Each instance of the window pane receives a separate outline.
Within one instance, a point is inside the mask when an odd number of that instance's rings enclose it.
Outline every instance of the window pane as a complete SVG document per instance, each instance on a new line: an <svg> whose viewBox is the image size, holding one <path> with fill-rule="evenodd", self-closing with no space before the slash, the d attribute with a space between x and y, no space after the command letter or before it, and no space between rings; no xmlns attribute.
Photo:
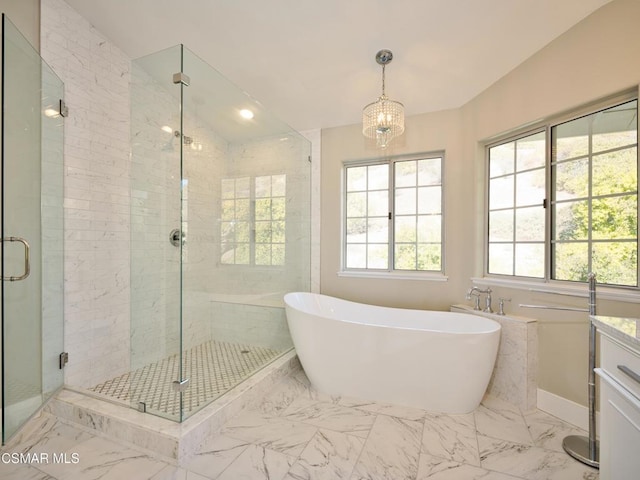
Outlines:
<svg viewBox="0 0 640 480"><path fill-rule="evenodd" d="M238 264L246 264L246 265L250 264L250 248L248 244L242 244L236 246L235 251L235 263Z"/></svg>
<svg viewBox="0 0 640 480"><path fill-rule="evenodd" d="M260 244L255 246L255 265L271 265L271 244Z"/></svg>
<svg viewBox="0 0 640 480"><path fill-rule="evenodd" d="M493 147L489 149L489 174L490 178L500 176L514 172L515 166L515 142L511 142Z"/></svg>
<svg viewBox="0 0 640 480"><path fill-rule="evenodd" d="M271 198L266 198L256 199L255 204L255 220L271 220Z"/></svg>
<svg viewBox="0 0 640 480"><path fill-rule="evenodd" d="M367 221L365 218L357 218L353 219L347 219L347 243L363 243L366 241Z"/></svg>
<svg viewBox="0 0 640 480"><path fill-rule="evenodd" d="M270 178L272 179L271 186L272 189L271 194L274 197L284 197L286 194L286 174L282 174L280 175L274 175Z"/></svg>
<svg viewBox="0 0 640 480"><path fill-rule="evenodd" d="M555 207L555 213L554 218L555 222L554 229L554 238L557 240L584 240L588 238L588 232L589 228L588 219L588 202L584 201L559 203Z"/></svg>
<svg viewBox="0 0 640 480"><path fill-rule="evenodd" d="M286 198L272 198L271 203L271 218L274 220L284 220L286 217Z"/></svg>
<svg viewBox="0 0 640 480"><path fill-rule="evenodd" d="M250 226L249 222L235 222L235 238L236 242L249 243L250 239Z"/></svg>
<svg viewBox="0 0 640 480"><path fill-rule="evenodd" d="M545 153L546 139L545 132L541 132L516 140L516 164L517 171L521 171L536 168L540 168L545 166L546 152Z"/></svg>
<svg viewBox="0 0 640 480"><path fill-rule="evenodd" d="M221 264L234 264L234 246L231 244L222 243L221 248Z"/></svg>
<svg viewBox="0 0 640 480"><path fill-rule="evenodd" d="M347 191L362 191L366 189L367 171L367 166L361 167L349 167L347 170Z"/></svg>
<svg viewBox="0 0 640 480"><path fill-rule="evenodd" d="M397 243L402 242L416 242L417 239L416 234L416 224L417 218L414 216L397 216L395 223L395 240Z"/></svg>
<svg viewBox="0 0 640 480"><path fill-rule="evenodd" d="M255 239L256 243L271 243L271 222L256 222L255 227Z"/></svg>
<svg viewBox="0 0 640 480"><path fill-rule="evenodd" d="M271 223L271 237L272 235L271 242L274 243L285 243L285 221L275 221Z"/></svg>
<svg viewBox="0 0 640 480"><path fill-rule="evenodd" d="M236 179L236 198L250 198L250 177L244 177Z"/></svg>
<svg viewBox="0 0 640 480"><path fill-rule="evenodd" d="M232 221L235 217L235 200L222 200L222 208L221 217L223 221Z"/></svg>
<svg viewBox="0 0 640 480"><path fill-rule="evenodd" d="M564 123L553 128L553 156L556 161L585 156L589 153L589 125L590 121L589 117L583 117L572 121Z"/></svg>
<svg viewBox="0 0 640 480"><path fill-rule="evenodd" d="M417 185L417 161L402 161L395 163L395 183L396 187L415 186Z"/></svg>
<svg viewBox="0 0 640 480"><path fill-rule="evenodd" d="M516 206L538 205L542 205L543 201L546 196L545 185L545 172L542 168L524 173L516 174Z"/></svg>
<svg viewBox="0 0 640 480"><path fill-rule="evenodd" d="M389 238L389 234L388 229L389 222L387 218L370 218L368 221L368 241L378 243L387 243Z"/></svg>
<svg viewBox="0 0 640 480"><path fill-rule="evenodd" d="M376 190L383 189L388 190L389 184L388 171L389 169L388 165L383 165L368 166L368 190Z"/></svg>
<svg viewBox="0 0 640 480"><path fill-rule="evenodd" d="M285 246L280 244L274 244L270 247L272 247L272 251L271 264L274 265L285 265Z"/></svg>
<svg viewBox="0 0 640 480"><path fill-rule="evenodd" d="M418 244L418 262L417 269L423 271L439 271L442 269L441 254L441 244Z"/></svg>
<svg viewBox="0 0 640 480"><path fill-rule="evenodd" d="M629 195L627 196L611 197L598 199L594 199L592 205L592 235L594 239L635 239L637 236L637 195Z"/></svg>
<svg viewBox="0 0 640 480"><path fill-rule="evenodd" d="M270 197L271 195L271 178L272 177L268 176L255 177L255 192L257 198Z"/></svg>
<svg viewBox="0 0 640 480"><path fill-rule="evenodd" d="M635 147L605 154L597 155L593 157L593 195L603 195L613 193L635 192L638 188L637 171L637 149Z"/></svg>
<svg viewBox="0 0 640 480"><path fill-rule="evenodd" d="M366 210L366 204L367 194L363 192L361 193L347 193L347 217L361 217L365 216Z"/></svg>
<svg viewBox="0 0 640 480"><path fill-rule="evenodd" d="M235 238L234 239L235 227L235 223L233 222L221 222L221 236L223 241L228 241L233 242Z"/></svg>
<svg viewBox="0 0 640 480"><path fill-rule="evenodd" d="M402 270L416 270L417 263L416 262L416 244L400 244L396 243L395 248L395 269Z"/></svg>
<svg viewBox="0 0 640 480"><path fill-rule="evenodd" d="M516 210L516 242L545 241L545 213L543 207L529 207Z"/></svg>
<svg viewBox="0 0 640 480"><path fill-rule="evenodd" d="M584 197L588 194L588 183L589 169L588 159L581 159L558 164L555 168L555 199L561 200Z"/></svg>
<svg viewBox="0 0 640 480"><path fill-rule="evenodd" d="M388 217L389 210L388 205L388 191L375 191L368 193L368 216L379 216Z"/></svg>
<svg viewBox="0 0 640 480"><path fill-rule="evenodd" d="M515 246L515 275L520 276L540 278L544 278L544 268L545 248L545 244L534 244L522 243Z"/></svg>
<svg viewBox="0 0 640 480"><path fill-rule="evenodd" d="M637 141L637 100L630 102L599 112L594 115L593 124L593 132L592 147L594 153L627 145L634 145Z"/></svg>
<svg viewBox="0 0 640 480"><path fill-rule="evenodd" d="M513 244L489 244L489 273L496 274L513 275Z"/></svg>
<svg viewBox="0 0 640 480"><path fill-rule="evenodd" d="M593 270L596 274L598 283L603 283L621 285L635 286L637 282L636 278L637 266L637 244L634 242L596 242L593 247Z"/></svg>
<svg viewBox="0 0 640 480"><path fill-rule="evenodd" d="M553 274L553 278L558 280L579 281L587 281L587 276L589 272L588 263L588 242L581 242L579 243L559 243L554 245L554 264L555 270Z"/></svg>
<svg viewBox="0 0 640 480"><path fill-rule="evenodd" d="M436 186L434 187L422 187L418 188L418 213L420 214L441 213L441 187Z"/></svg>
<svg viewBox="0 0 640 480"><path fill-rule="evenodd" d="M416 188L403 188L395 190L395 211L396 215L412 214L416 214Z"/></svg>
<svg viewBox="0 0 640 480"><path fill-rule="evenodd" d="M514 241L514 212L513 208L508 210L502 210L489 213L489 242L510 241Z"/></svg>
<svg viewBox="0 0 640 480"><path fill-rule="evenodd" d="M441 166L442 158L436 158L434 159L426 159L418 161L418 185L424 186L429 185L441 185Z"/></svg>
<svg viewBox="0 0 640 480"><path fill-rule="evenodd" d="M426 216L418 216L418 242L432 242L439 243L441 242L442 230L441 215L430 215Z"/></svg>
<svg viewBox="0 0 640 480"><path fill-rule="evenodd" d="M513 207L514 201L514 176L510 175L510 176L498 178L490 180L490 189L489 206L490 210Z"/></svg>
<svg viewBox="0 0 640 480"><path fill-rule="evenodd" d="M378 269L388 269L388 244L370 244L368 249L367 264L367 268Z"/></svg>
<svg viewBox="0 0 640 480"><path fill-rule="evenodd" d="M346 248L347 249L346 262L346 268L366 268L366 260L367 258L366 245L354 244L348 244Z"/></svg>
<svg viewBox="0 0 640 480"><path fill-rule="evenodd" d="M237 220L248 221L250 220L250 199L238 199L235 203L235 217Z"/></svg>

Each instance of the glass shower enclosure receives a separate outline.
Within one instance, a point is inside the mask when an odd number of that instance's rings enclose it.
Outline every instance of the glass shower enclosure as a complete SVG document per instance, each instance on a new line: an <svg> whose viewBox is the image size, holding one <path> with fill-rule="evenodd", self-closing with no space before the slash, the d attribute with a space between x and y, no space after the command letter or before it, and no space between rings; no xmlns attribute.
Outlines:
<svg viewBox="0 0 640 480"><path fill-rule="evenodd" d="M128 392L127 399L133 408L181 422L292 348L284 312L283 293L310 289L310 142L271 115L269 111L181 44L132 62L131 295L131 372L112 386Z"/></svg>
<svg viewBox="0 0 640 480"><path fill-rule="evenodd" d="M61 109L64 91L63 84L19 31L3 13L2 18L2 67L1 236L1 360L2 380L0 384L2 427L2 443L6 442L63 384L63 280L63 121Z"/></svg>

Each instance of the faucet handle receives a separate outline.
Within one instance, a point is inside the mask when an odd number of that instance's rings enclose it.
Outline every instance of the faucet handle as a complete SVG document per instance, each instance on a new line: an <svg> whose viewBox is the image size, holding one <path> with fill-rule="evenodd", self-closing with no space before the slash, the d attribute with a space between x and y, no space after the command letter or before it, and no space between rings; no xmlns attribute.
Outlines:
<svg viewBox="0 0 640 480"><path fill-rule="evenodd" d="M499 297L499 311L496 313L499 315L505 316L504 307L504 302L507 301L511 302L511 298L507 298Z"/></svg>

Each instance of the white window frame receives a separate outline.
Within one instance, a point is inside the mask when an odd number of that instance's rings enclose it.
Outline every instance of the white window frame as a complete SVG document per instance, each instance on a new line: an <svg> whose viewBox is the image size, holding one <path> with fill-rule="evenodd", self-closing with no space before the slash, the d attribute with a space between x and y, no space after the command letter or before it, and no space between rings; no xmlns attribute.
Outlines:
<svg viewBox="0 0 640 480"><path fill-rule="evenodd" d="M341 218L341 268L337 275L348 277L415 279L424 280L446 281L445 270L445 205L444 201L445 151L436 151L426 153L392 157L381 159L354 161L344 162L342 174L342 188L341 197L342 201ZM441 218L440 247L441 255L440 270L402 270L394 268L394 259L395 241L394 236L396 215L394 202L395 196L395 164L406 161L431 160L429 159L440 159L440 214ZM348 168L354 167L375 166L377 165L388 165L389 224L388 231L388 266L384 269L362 268L347 268L347 174Z"/></svg>
<svg viewBox="0 0 640 480"><path fill-rule="evenodd" d="M551 129L556 126L633 100L640 100L637 88L618 94L614 95L562 114L545 119L518 130L513 131L505 135L495 137L484 142L485 154L485 183L484 248L483 277L471 279L483 285L497 285L543 292L574 294L578 292L582 293L584 282L579 282L567 280L557 280L552 278L551 265L553 260L551 247L552 237L551 225L552 225L551 191L554 187L551 183ZM545 253L544 278L522 277L500 274L488 274L489 255L489 148L527 136L543 130L546 134L546 203L545 226ZM635 303L640 303L640 261L638 261L637 270L637 286L629 286L608 284L599 290L605 292L602 298ZM640 175L640 147L639 152L638 172ZM640 193L638 199L638 212L640 212ZM640 254L640 234L638 241L638 250ZM640 135L640 125L636 126ZM640 176L638 182L640 188Z"/></svg>

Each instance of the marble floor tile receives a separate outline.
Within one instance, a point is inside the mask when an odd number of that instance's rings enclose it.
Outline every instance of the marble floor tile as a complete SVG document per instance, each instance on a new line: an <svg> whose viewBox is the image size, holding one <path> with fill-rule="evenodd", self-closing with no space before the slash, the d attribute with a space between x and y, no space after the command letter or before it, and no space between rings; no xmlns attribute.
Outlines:
<svg viewBox="0 0 640 480"><path fill-rule="evenodd" d="M29 465L23 464L16 464L1 462L0 465L0 478L3 480L58 480L50 475Z"/></svg>
<svg viewBox="0 0 640 480"><path fill-rule="evenodd" d="M475 422L473 414L460 415L426 414L422 439L422 452L430 455L457 462L480 466Z"/></svg>
<svg viewBox="0 0 640 480"><path fill-rule="evenodd" d="M62 422L55 417L46 413L42 413L42 422L38 422L38 428L34 428L30 433L30 435L20 442L13 444L10 448L11 452L49 453L51 454L64 452L85 441L95 437L86 431Z"/></svg>
<svg viewBox="0 0 640 480"><path fill-rule="evenodd" d="M586 432L544 412L538 410L524 415L524 418L527 425L535 446L553 450L560 452L564 452L562 445L563 439L569 435L577 435L588 436Z"/></svg>
<svg viewBox="0 0 640 480"><path fill-rule="evenodd" d="M186 469L172 465L167 465L167 466L151 477L150 476L149 480L210 480L216 477L207 477Z"/></svg>
<svg viewBox="0 0 640 480"><path fill-rule="evenodd" d="M278 416L297 398L304 394L309 394L309 386L302 383L296 379L291 377L285 377L282 381L277 384L270 392L255 404L254 409L261 412L276 416Z"/></svg>
<svg viewBox="0 0 640 480"><path fill-rule="evenodd" d="M381 414L417 421L422 421L427 413L423 410L417 408L394 405L346 397L340 398L338 403L341 405L362 410L370 413Z"/></svg>
<svg viewBox="0 0 640 480"><path fill-rule="evenodd" d="M94 437L71 448L66 452L69 463L48 463L39 467L42 470L56 478L67 480L119 480L123 479L134 480L146 480L160 471L168 465L128 446L116 443L101 437ZM73 462L73 454L77 455L77 463Z"/></svg>
<svg viewBox="0 0 640 480"><path fill-rule="evenodd" d="M530 480L598 480L598 471L584 465L565 454L531 445L520 444L479 435L478 438L482 468L508 474Z"/></svg>
<svg viewBox="0 0 640 480"><path fill-rule="evenodd" d="M405 480L414 480L417 474L420 452L421 439L423 426L422 422L411 421L383 415L379 415L366 441L362 452L350 480L375 480L382 479Z"/></svg>
<svg viewBox="0 0 640 480"><path fill-rule="evenodd" d="M283 417L288 419L322 428L366 438L376 419L376 415L353 408L302 398L298 398L283 412Z"/></svg>
<svg viewBox="0 0 640 480"><path fill-rule="evenodd" d="M320 429L309 443L298 460L289 471L286 480L331 480L348 479L351 474L365 442L363 439L342 433Z"/></svg>
<svg viewBox="0 0 640 480"><path fill-rule="evenodd" d="M476 426L478 434L522 444L533 444L529 430L518 407L493 397L485 397L482 403L474 412Z"/></svg>
<svg viewBox="0 0 640 480"><path fill-rule="evenodd" d="M426 454L421 455L418 471L417 480L518 480L518 477L484 469L476 466L461 463L441 458Z"/></svg>
<svg viewBox="0 0 640 480"><path fill-rule="evenodd" d="M294 462L296 458L256 445L251 445L215 480L281 480L286 476L289 469Z"/></svg>
<svg viewBox="0 0 640 480"><path fill-rule="evenodd" d="M206 441L196 454L184 465L186 469L210 478L215 478L233 462L250 444L243 440L228 437L221 435L216 435Z"/></svg>
<svg viewBox="0 0 640 480"><path fill-rule="evenodd" d="M231 419L223 428L220 433L226 436L243 440L289 455L296 457L301 453L307 444L315 434L318 429L314 426L280 417L275 417L252 411L246 411Z"/></svg>

